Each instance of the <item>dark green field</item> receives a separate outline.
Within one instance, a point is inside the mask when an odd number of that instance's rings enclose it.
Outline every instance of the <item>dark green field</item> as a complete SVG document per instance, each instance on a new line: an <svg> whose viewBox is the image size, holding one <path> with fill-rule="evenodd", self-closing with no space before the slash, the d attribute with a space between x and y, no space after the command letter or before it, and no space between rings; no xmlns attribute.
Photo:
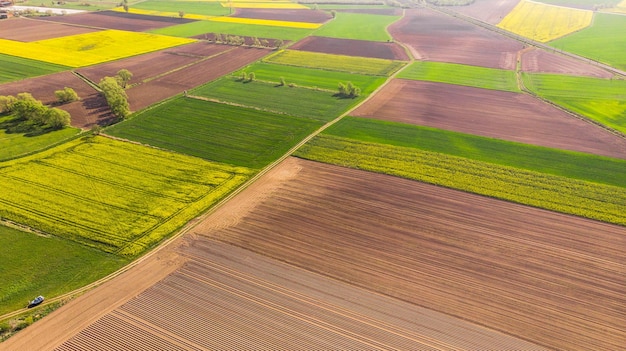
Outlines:
<svg viewBox="0 0 626 351"><path fill-rule="evenodd" d="M191 14L217 16L228 15L230 14L230 9L222 6L219 2L189 1L175 1L149 0L130 5L131 8L156 11L171 12L177 13L182 10L186 14Z"/></svg>
<svg viewBox="0 0 626 351"><path fill-rule="evenodd" d="M261 168L282 155L291 147L323 124L314 120L283 115L257 110L188 98L179 98L143 112L131 119L107 129L106 133L112 135L171 150L223 163L254 168Z"/></svg>
<svg viewBox="0 0 626 351"><path fill-rule="evenodd" d="M23 58L2 54L0 54L0 83L4 83L23 79L38 76L64 71L70 69L70 67Z"/></svg>

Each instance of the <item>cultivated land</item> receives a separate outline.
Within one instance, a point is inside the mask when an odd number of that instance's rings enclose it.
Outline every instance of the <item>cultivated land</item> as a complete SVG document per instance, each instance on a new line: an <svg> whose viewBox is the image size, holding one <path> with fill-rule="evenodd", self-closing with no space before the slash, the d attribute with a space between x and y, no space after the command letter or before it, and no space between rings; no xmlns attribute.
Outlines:
<svg viewBox="0 0 626 351"><path fill-rule="evenodd" d="M194 20L170 17L152 16L138 15L112 11L99 11L88 13L80 14L69 16L54 16L42 18L48 21L86 26L120 30L135 31L145 31L158 28L162 28L180 24L194 22Z"/></svg>
<svg viewBox="0 0 626 351"><path fill-rule="evenodd" d="M312 120L271 113L228 105L187 98L178 98L143 112L130 120L105 130L108 134L188 154L223 163L260 169L278 158L296 143L322 125Z"/></svg>
<svg viewBox="0 0 626 351"><path fill-rule="evenodd" d="M33 60L7 55L0 54L0 84L4 83L48 74L62 71L70 69L70 67L47 63L40 61Z"/></svg>
<svg viewBox="0 0 626 351"><path fill-rule="evenodd" d="M576 118L545 103L527 94L491 90L438 83L396 79L389 84L378 94L352 113L357 116L421 125L472 134L549 147L590 153L619 158L626 158L626 140L592 124Z"/></svg>
<svg viewBox="0 0 626 351"><path fill-rule="evenodd" d="M365 14L345 13L337 12L335 18L313 33L317 36L337 38L385 42L392 39L386 29L389 25L398 20L400 16L389 16Z"/></svg>
<svg viewBox="0 0 626 351"><path fill-rule="evenodd" d="M520 0L479 0L471 3L471 4L463 6L458 6L450 7L449 10L463 14L467 16L475 18L493 25L497 24L518 4Z"/></svg>
<svg viewBox="0 0 626 351"><path fill-rule="evenodd" d="M45 148L51 145L68 139L77 134L79 130L75 128L65 128L61 130L53 131L40 135L34 135L31 133L7 133L7 128L11 123L12 117L8 116L0 116L0 161L17 157Z"/></svg>
<svg viewBox="0 0 626 351"><path fill-rule="evenodd" d="M331 15L327 12L317 10L301 9L261 9L241 8L237 8L233 16L232 17L263 19L289 21L315 23L324 23L331 19Z"/></svg>
<svg viewBox="0 0 626 351"><path fill-rule="evenodd" d="M0 95L16 95L23 92L28 92L36 98L46 104L52 104L58 100L54 92L57 90L61 90L65 87L69 87L75 90L80 98L84 98L91 94L95 93L94 89L78 77L69 71L47 75L4 84L0 84ZM49 66L46 63L43 67Z"/></svg>
<svg viewBox="0 0 626 351"><path fill-rule="evenodd" d="M365 57L386 59L395 60L409 60L408 56L403 47L395 43L367 41L363 40L344 39L310 36L290 46L290 49L315 52L341 55Z"/></svg>
<svg viewBox="0 0 626 351"><path fill-rule="evenodd" d="M520 92L515 71L463 65L424 61L416 61L409 67L402 71L397 77L407 79L419 80L461 85L487 89Z"/></svg>
<svg viewBox="0 0 626 351"><path fill-rule="evenodd" d="M557 53L553 53L538 49L531 49L523 51L521 59L521 70L525 72L540 73L545 73L564 74L576 76L588 76L600 78L612 78L613 74L597 66L568 57Z"/></svg>
<svg viewBox="0 0 626 351"><path fill-rule="evenodd" d="M594 20L593 25L586 29L549 43L553 47L589 58L593 60L605 63L626 71L626 40L626 36L623 35L623 28L626 28L626 16L596 13Z"/></svg>
<svg viewBox="0 0 626 351"><path fill-rule="evenodd" d="M67 36L94 32L100 29L52 23L47 21L42 21L24 18L10 18L12 19L0 21L0 38L4 39L28 42Z"/></svg>
<svg viewBox="0 0 626 351"><path fill-rule="evenodd" d="M130 8L135 9L149 10L163 12L169 12L177 16L179 11L183 11L186 16L190 14L217 16L229 15L230 9L221 5L219 2L193 1L169 1L151 0L149 1L145 1L130 5Z"/></svg>
<svg viewBox="0 0 626 351"><path fill-rule="evenodd" d="M265 25L251 24L233 23L210 21L197 21L197 22L178 25L151 31L152 33L182 37L190 37L207 34L225 34L263 38L269 38L294 41L300 40L312 32L312 29L282 27Z"/></svg>
<svg viewBox="0 0 626 351"><path fill-rule="evenodd" d="M515 69L517 52L523 48L522 44L514 40L480 27L473 25L461 20L424 8L407 10L404 17L390 26L389 31L395 40L402 42L408 45L412 51L414 57L422 60L447 62L503 69Z"/></svg>

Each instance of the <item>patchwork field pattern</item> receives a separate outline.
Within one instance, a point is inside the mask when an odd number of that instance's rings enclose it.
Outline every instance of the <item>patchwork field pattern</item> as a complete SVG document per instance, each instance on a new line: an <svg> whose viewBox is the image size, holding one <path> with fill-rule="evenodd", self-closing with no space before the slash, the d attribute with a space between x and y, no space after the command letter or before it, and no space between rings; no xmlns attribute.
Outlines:
<svg viewBox="0 0 626 351"><path fill-rule="evenodd" d="M269 26L244 23L235 23L212 21L199 21L191 23L183 24L155 30L151 30L152 33L182 37L193 37L199 35L217 33L253 37L278 39L294 41L301 39L311 33L311 29L287 27Z"/></svg>
<svg viewBox="0 0 626 351"><path fill-rule="evenodd" d="M230 2L223 2L221 3L223 7L234 8L239 8L262 9L309 9L304 5L298 4L293 2L273 1L275 2L265 1L261 2L249 1L234 1Z"/></svg>
<svg viewBox="0 0 626 351"><path fill-rule="evenodd" d="M237 8L235 14L230 17L266 19L273 20L289 21L315 23L323 23L332 18L330 14L321 10L299 9L255 9Z"/></svg>
<svg viewBox="0 0 626 351"><path fill-rule="evenodd" d="M242 18L238 17L218 17L210 19L210 21L241 24L261 25L265 26L286 27L290 28L311 29L315 29L319 28L322 24L316 23L297 22L291 21L272 20L264 19Z"/></svg>
<svg viewBox="0 0 626 351"><path fill-rule="evenodd" d="M196 20L176 17L153 16L113 11L98 11L66 16L57 16L43 17L42 19L48 21L100 28L133 31L145 31L158 28L162 28L185 23L193 22Z"/></svg>
<svg viewBox="0 0 626 351"><path fill-rule="evenodd" d="M8 55L0 54L0 84L4 83L48 74L62 71L70 69L70 67L54 64Z"/></svg>
<svg viewBox="0 0 626 351"><path fill-rule="evenodd" d="M614 73L608 71L602 68L597 65L574 59L567 56L538 49L531 49L523 51L521 59L521 70L524 72L541 73L564 74L576 76L587 76L608 79L613 77Z"/></svg>
<svg viewBox="0 0 626 351"><path fill-rule="evenodd" d="M99 137L86 140L77 140L36 155L7 163L1 171L4 185L14 190L9 193L0 193L0 216L107 252L133 257L145 251L227 194L249 177L250 171L244 168L212 163L199 159Z"/></svg>
<svg viewBox="0 0 626 351"><path fill-rule="evenodd" d="M542 42L547 42L556 39L585 28L591 24L593 17L593 12L591 11L548 5L540 3L523 0L497 25L501 28L531 39Z"/></svg>
<svg viewBox="0 0 626 351"><path fill-rule="evenodd" d="M219 16L228 15L230 12L228 8L224 8L219 2L207 1L173 1L152 0L135 3L129 6L129 12L154 15L175 17L179 17L179 11L184 11L184 18L201 19L194 16L198 15L207 17L214 16ZM125 11L121 6L113 10L120 11Z"/></svg>
<svg viewBox="0 0 626 351"><path fill-rule="evenodd" d="M62 37L71 35L75 35L99 31L100 29L85 27L68 25L50 22L24 18L19 17L4 21L0 21L0 38L4 39L27 42Z"/></svg>
<svg viewBox="0 0 626 351"><path fill-rule="evenodd" d="M395 42L377 42L364 40L342 39L314 36L310 36L290 46L290 49L340 55L354 56L375 58L395 60L410 60L404 48Z"/></svg>
<svg viewBox="0 0 626 351"><path fill-rule="evenodd" d="M361 14L338 12L333 20L324 25L324 27L315 32L315 36L372 41L386 42L392 39L386 29L389 25L398 20L401 16L388 16L365 14Z"/></svg>

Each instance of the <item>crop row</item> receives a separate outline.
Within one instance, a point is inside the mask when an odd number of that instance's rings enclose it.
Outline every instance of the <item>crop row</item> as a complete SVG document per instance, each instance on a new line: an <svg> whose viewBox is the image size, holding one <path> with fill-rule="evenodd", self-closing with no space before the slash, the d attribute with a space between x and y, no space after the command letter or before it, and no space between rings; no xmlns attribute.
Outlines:
<svg viewBox="0 0 626 351"><path fill-rule="evenodd" d="M374 14L340 12L336 14L334 19L315 32L315 36L371 41L386 42L392 39L386 29L391 24L401 18L400 16L390 16ZM366 41L361 45L367 45Z"/></svg>
<svg viewBox="0 0 626 351"><path fill-rule="evenodd" d="M536 172L432 152L403 147L364 142L338 137L324 135L317 137L296 152L296 156L337 165L394 175L519 203L622 225L626 225L626 217L623 210L626 205L626 189L622 188Z"/></svg>
<svg viewBox="0 0 626 351"><path fill-rule="evenodd" d="M360 74L385 76L389 76L402 67L405 63L401 61L373 58L367 58L302 51L290 50L282 50L264 59L265 62L275 63L300 67L322 69Z"/></svg>
<svg viewBox="0 0 626 351"><path fill-rule="evenodd" d="M19 57L0 54L0 83L2 83L43 75L68 70L70 67L42 62Z"/></svg>

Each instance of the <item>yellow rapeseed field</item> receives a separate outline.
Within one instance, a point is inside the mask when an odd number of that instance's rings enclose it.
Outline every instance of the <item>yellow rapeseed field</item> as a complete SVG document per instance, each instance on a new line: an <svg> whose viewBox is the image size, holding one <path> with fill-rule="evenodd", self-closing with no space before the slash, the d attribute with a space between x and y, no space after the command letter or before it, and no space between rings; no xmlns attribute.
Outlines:
<svg viewBox="0 0 626 351"><path fill-rule="evenodd" d="M271 2L263 1L265 2L248 1L242 2L236 1L231 2L221 2L222 7L243 8L270 9L308 9L308 7L300 4L288 2Z"/></svg>
<svg viewBox="0 0 626 351"><path fill-rule="evenodd" d="M323 24L313 23L300 22L286 21L270 20L262 19L242 18L234 17L215 17L210 19L210 21L218 22L222 22L244 24L249 24L271 26L283 27L298 28L311 29L315 29L319 28Z"/></svg>
<svg viewBox="0 0 626 351"><path fill-rule="evenodd" d="M591 24L593 12L588 10L575 9L538 3L523 0L496 26L531 39L542 42L547 42L585 28Z"/></svg>
<svg viewBox="0 0 626 351"><path fill-rule="evenodd" d="M102 31L26 43L9 40L0 39L0 53L73 67L81 67L110 61L193 42L193 39L180 38L144 33L139 33L116 30L106 30Z"/></svg>

